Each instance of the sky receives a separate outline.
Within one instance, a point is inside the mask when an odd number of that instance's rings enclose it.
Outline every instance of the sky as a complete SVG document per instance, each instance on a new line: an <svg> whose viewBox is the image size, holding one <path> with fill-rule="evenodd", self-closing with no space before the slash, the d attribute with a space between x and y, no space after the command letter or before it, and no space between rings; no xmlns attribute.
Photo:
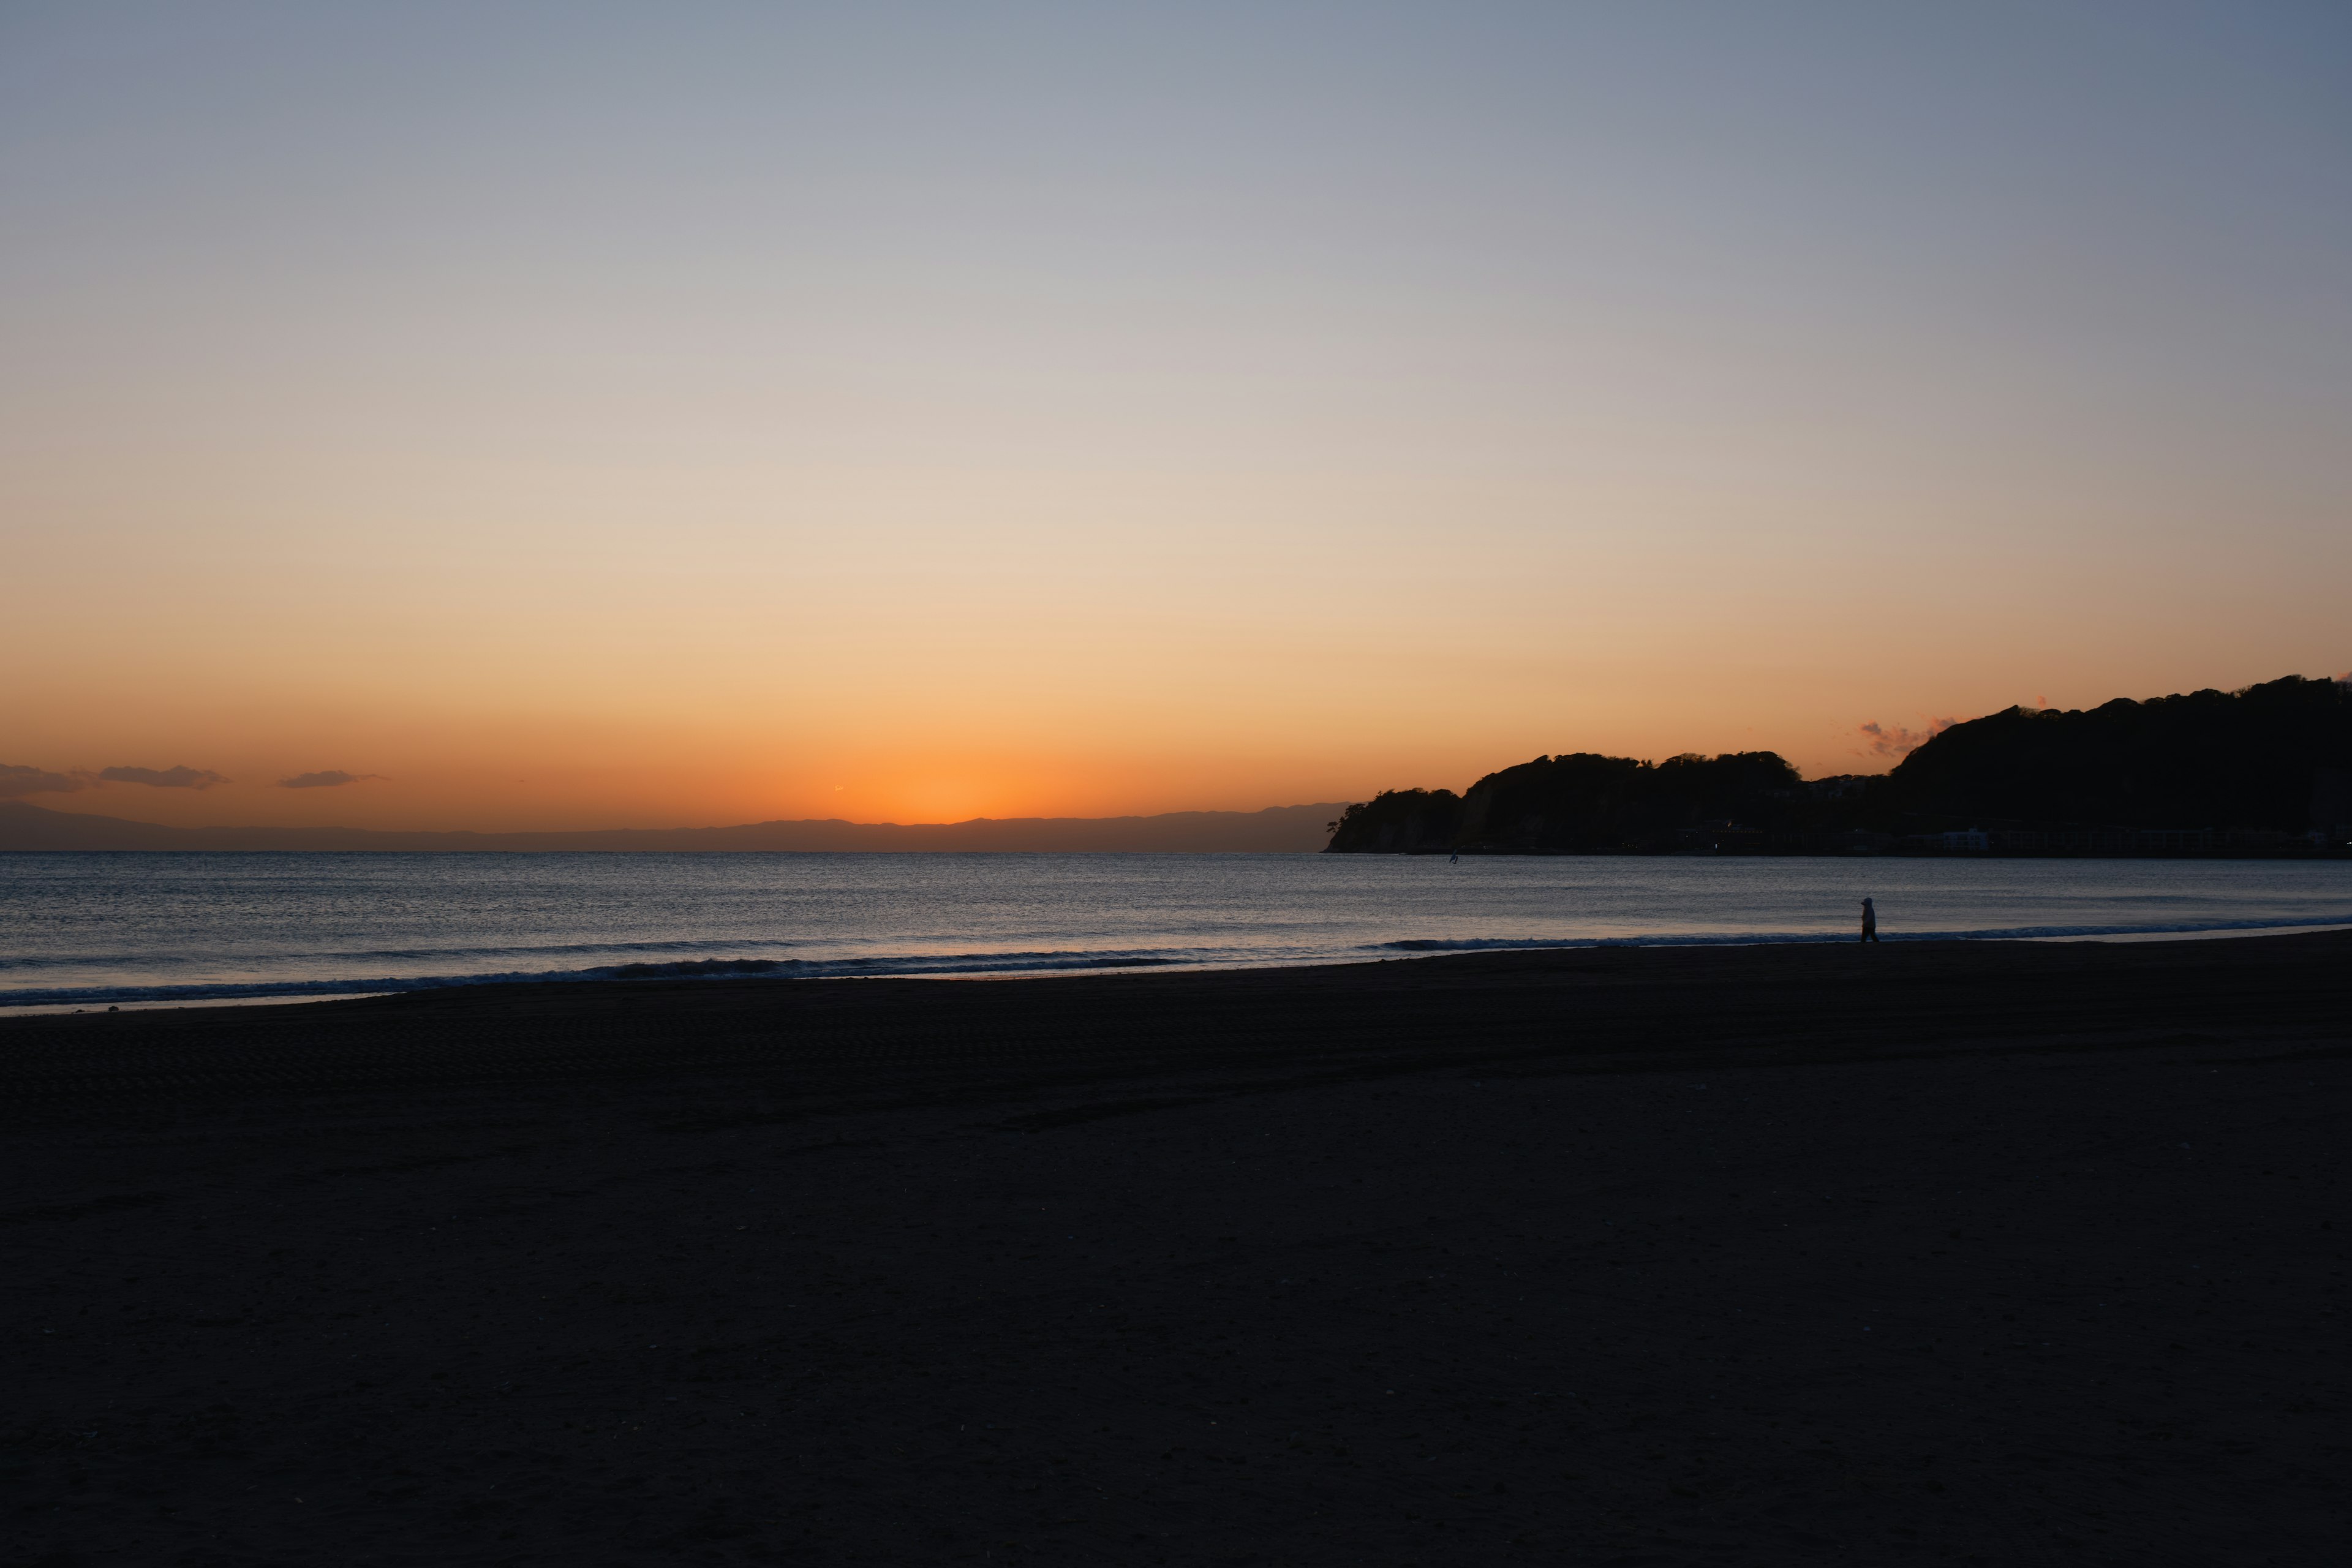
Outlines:
<svg viewBox="0 0 2352 1568"><path fill-rule="evenodd" d="M1245 809L1468 782L1539 753L1780 751L1810 775L1885 769L1937 723L2022 703L2070 707L2352 666L2352 9L2335 4L1168 5L0 5L0 791L39 805L158 821L516 828Z"/></svg>

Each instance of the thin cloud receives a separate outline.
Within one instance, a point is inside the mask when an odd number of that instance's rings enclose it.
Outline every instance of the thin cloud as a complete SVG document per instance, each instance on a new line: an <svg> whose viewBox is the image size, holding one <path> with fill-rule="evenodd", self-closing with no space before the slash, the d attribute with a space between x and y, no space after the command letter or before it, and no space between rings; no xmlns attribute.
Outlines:
<svg viewBox="0 0 2352 1568"><path fill-rule="evenodd" d="M137 784L152 787L203 790L231 781L217 773L178 765L165 770L120 766L104 768L98 775L100 779L110 782Z"/></svg>
<svg viewBox="0 0 2352 1568"><path fill-rule="evenodd" d="M0 764L0 799L19 797L42 793L69 793L89 787L89 781L85 777L56 773L27 765Z"/></svg>
<svg viewBox="0 0 2352 1568"><path fill-rule="evenodd" d="M1866 742L1866 751L1856 753L1893 758L1903 758L1958 721L1955 717L1930 719L1925 731L1915 731L1900 726L1883 726L1875 721L1864 722L1856 728Z"/></svg>
<svg viewBox="0 0 2352 1568"><path fill-rule="evenodd" d="M370 780L381 780L384 775L353 773L340 770L325 770L302 773L277 781L279 787L290 789L331 788Z"/></svg>

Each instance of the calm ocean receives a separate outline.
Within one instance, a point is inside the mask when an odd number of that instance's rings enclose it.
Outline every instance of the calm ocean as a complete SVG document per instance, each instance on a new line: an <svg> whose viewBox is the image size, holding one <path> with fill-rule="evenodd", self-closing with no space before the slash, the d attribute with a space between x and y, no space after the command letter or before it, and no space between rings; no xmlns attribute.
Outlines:
<svg viewBox="0 0 2352 1568"><path fill-rule="evenodd" d="M1301 963L1509 947L1848 940L1862 895L1876 898L1884 938L2130 936L2352 925L2352 866L2333 863L1606 858L1478 858L1293 856L625 854L523 855L52 853L0 855L0 1008L348 994L526 977L615 979L660 973L971 976L1124 968Z"/></svg>

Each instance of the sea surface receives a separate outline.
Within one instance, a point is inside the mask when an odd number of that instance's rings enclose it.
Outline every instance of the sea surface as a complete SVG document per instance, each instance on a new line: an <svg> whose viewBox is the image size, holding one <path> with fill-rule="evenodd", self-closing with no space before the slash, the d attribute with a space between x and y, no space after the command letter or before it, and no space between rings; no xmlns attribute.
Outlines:
<svg viewBox="0 0 2352 1568"><path fill-rule="evenodd" d="M37 853L0 855L0 1008L142 1005L355 994L512 979L625 979L678 973L977 976L1179 966L1225 967L1358 961L1486 948L1853 941L1862 896L1875 898L1883 939L2142 937L2352 925L2352 864L2320 862L1698 858L1413 858L1302 855Z"/></svg>

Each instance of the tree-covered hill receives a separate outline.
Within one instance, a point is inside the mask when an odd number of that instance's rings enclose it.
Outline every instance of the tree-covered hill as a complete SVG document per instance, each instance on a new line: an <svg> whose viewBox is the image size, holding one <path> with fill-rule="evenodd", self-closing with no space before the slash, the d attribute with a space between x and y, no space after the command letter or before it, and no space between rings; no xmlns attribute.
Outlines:
<svg viewBox="0 0 2352 1568"><path fill-rule="evenodd" d="M1584 752L1541 758L1487 775L1459 798L1448 791L1397 790L1349 808L1337 826L1330 849L1412 851L1443 848L1510 849L1554 852L1673 847L1687 835L1712 828L1746 832L1801 815L1806 791L1795 769L1774 752L1748 752L1714 757L1681 755L1658 763Z"/></svg>
<svg viewBox="0 0 2352 1568"><path fill-rule="evenodd" d="M1659 763L1583 752L1540 758L1485 776L1459 797L1449 790L1398 789L1349 807L1335 826L1328 848L1336 852L1577 851L1832 847L1858 833L1895 837L1971 828L2048 833L2118 829L2352 836L2352 694L2345 682L2290 676L2230 694L2211 689L2139 701L2120 699L2086 710L2011 709L1945 730L1883 777L1806 782L1775 752L1676 756Z"/></svg>
<svg viewBox="0 0 2352 1568"><path fill-rule="evenodd" d="M1874 814L1893 826L2090 826L2299 831L2352 821L2352 701L2343 682L2291 677L2230 693L2209 689L2139 701L2119 699L2088 710L2010 709L1946 731L1912 753L1869 796Z"/></svg>

